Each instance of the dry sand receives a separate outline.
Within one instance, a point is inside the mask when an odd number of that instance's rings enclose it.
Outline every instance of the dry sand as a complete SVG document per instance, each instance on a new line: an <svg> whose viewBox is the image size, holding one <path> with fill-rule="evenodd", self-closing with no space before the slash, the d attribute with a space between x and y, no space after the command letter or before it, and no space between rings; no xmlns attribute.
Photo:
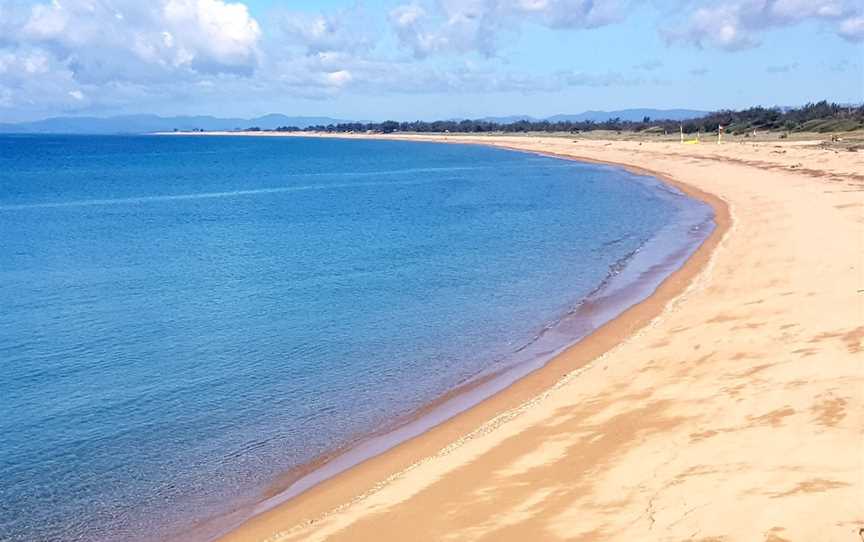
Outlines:
<svg viewBox="0 0 864 542"><path fill-rule="evenodd" d="M496 542L535 540L829 540L864 541L864 218L864 155L797 144L688 145L624 141L575 141L571 138L441 136L424 138L492 144L616 163L657 172L692 189L714 205L722 226L689 263L647 300L532 375L466 413L255 518L225 537L224 541L407 540L491 540Z"/></svg>

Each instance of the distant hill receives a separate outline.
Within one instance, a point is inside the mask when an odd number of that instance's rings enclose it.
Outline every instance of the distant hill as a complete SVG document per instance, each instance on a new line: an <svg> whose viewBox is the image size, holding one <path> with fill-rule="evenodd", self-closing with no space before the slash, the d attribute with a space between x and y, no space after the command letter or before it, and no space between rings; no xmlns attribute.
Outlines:
<svg viewBox="0 0 864 542"><path fill-rule="evenodd" d="M137 134L178 130L183 131L203 130L209 131L243 130L254 126L264 130L272 130L284 126L302 128L352 122L356 121L326 117L288 116L280 114L270 114L255 118L222 118L211 116L183 116L165 117L154 115L131 115L108 117L56 117L33 122L15 123L0 123L0 133L56 133L79 134ZM551 122L583 122L587 121L602 122L617 118L623 121L641 121L646 115L652 119L681 120L703 116L708 112L682 109L663 110L657 109L628 109L617 111L591 111L570 115L557 115L543 119L523 115L488 117L478 120L504 125L522 121L537 122L544 120Z"/></svg>
<svg viewBox="0 0 864 542"><path fill-rule="evenodd" d="M348 122L344 120L326 117L293 117L277 114L272 114L250 119L236 118L221 118L210 116L187 116L165 117L154 115L132 115L109 117L56 117L33 122L0 124L0 133L56 133L79 134L135 134L179 130L183 131L202 130L208 131L239 130L251 127L258 127L265 130L271 130L283 126L292 126L302 128L315 125Z"/></svg>
<svg viewBox="0 0 864 542"><path fill-rule="evenodd" d="M383 122L353 121L324 117L291 116L272 114L250 119L203 116L162 117L154 115L130 115L104 118L94 117L60 117L18 124L0 124L0 133L133 134L139 134L173 130L236 131L251 129L274 130L282 127L337 132L421 132L425 133L538 132L576 132L597 130L636 131L650 130L677 131L680 124L684 133L716 131L720 125L729 134L742 134L757 130L770 130L824 132L840 132L864 129L864 105L829 103L825 100L798 107L753 107L739 111L725 110L712 112L684 109L629 109L613 111L591 111L570 115L556 115L542 119L523 115L430 121L397 122L392 120Z"/></svg>

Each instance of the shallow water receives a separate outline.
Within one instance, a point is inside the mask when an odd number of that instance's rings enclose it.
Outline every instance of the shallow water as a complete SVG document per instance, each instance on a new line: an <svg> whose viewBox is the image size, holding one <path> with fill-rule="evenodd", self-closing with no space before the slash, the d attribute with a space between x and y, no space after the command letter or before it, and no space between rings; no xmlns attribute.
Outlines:
<svg viewBox="0 0 864 542"><path fill-rule="evenodd" d="M0 136L0 432L0 540L140 540L164 537L198 520L256 500L264 487L285 471L381 428L475 377L526 363L526 352L562 346L572 334L547 332L612 276L637 275L693 244L693 229L710 217L710 209L650 180L613 168L482 147L399 142L274 138Z"/></svg>

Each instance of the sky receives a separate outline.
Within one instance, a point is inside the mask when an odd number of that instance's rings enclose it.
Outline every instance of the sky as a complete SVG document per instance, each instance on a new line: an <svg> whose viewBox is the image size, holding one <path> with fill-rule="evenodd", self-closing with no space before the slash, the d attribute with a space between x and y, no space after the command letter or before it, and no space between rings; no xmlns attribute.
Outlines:
<svg viewBox="0 0 864 542"><path fill-rule="evenodd" d="M103 116L142 113L255 117L269 113L363 120L403 120L518 115L538 116L641 107L715 110L763 105L792 106L823 99L845 103L864 102L864 0L647 0L319 0L0 0L0 123L67 115Z"/></svg>

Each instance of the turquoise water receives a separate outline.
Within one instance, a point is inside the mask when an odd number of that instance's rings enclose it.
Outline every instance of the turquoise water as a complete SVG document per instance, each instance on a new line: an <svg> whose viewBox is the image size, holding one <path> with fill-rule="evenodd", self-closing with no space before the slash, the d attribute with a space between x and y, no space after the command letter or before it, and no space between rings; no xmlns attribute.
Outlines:
<svg viewBox="0 0 864 542"><path fill-rule="evenodd" d="M257 501L267 486L286 471L383 428L477 376L520 367L531 344L623 273L635 281L663 262L679 262L709 231L710 209L654 181L613 168L476 146L289 138L0 136L0 433L0 541L144 540L165 538L199 521ZM577 336L561 331L554 338L560 347Z"/></svg>

